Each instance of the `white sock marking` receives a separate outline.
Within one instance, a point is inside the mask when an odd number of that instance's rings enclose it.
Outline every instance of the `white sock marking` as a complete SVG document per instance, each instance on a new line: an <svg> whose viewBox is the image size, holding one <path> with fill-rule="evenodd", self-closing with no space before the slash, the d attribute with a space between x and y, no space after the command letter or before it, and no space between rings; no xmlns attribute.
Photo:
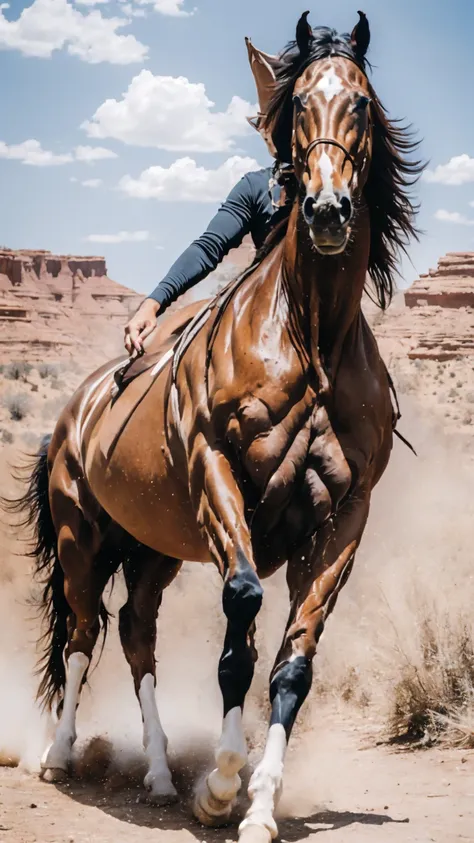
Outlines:
<svg viewBox="0 0 474 843"><path fill-rule="evenodd" d="M224 802L232 801L240 788L241 782L238 772L245 766L247 759L247 748L242 723L242 712L240 707L233 707L224 718L221 738L215 755L217 768L211 772L208 778L208 782L211 792L220 800Z"/></svg>
<svg viewBox="0 0 474 843"><path fill-rule="evenodd" d="M239 834L248 826L256 825L265 827L273 839L277 837L278 831L273 815L281 793L284 761L287 745L286 731L281 724L275 724L270 727L262 760L254 772L250 780L248 792L252 803L244 819L239 828Z"/></svg>
<svg viewBox="0 0 474 843"><path fill-rule="evenodd" d="M160 720L155 693L154 680L152 674L146 674L141 682L138 694L143 718L143 744L149 767L145 782L145 786L155 795L175 795L176 791L173 785L166 755L167 745L167 739Z"/></svg>
<svg viewBox="0 0 474 843"><path fill-rule="evenodd" d="M328 103L338 94L342 91L344 87L340 78L336 73L333 67L330 67L323 75L315 87L323 93Z"/></svg>
<svg viewBox="0 0 474 843"><path fill-rule="evenodd" d="M46 769L59 769L66 770L70 759L72 747L76 739L76 710L79 699L83 678L89 664L89 658L83 653L78 652L71 655L67 664L67 672L63 708L52 745L44 753L41 766Z"/></svg>
<svg viewBox="0 0 474 843"><path fill-rule="evenodd" d="M219 746L216 752L216 762L220 767L222 773L224 765L228 765L232 767L239 765L232 773L238 772L245 764L247 760L247 749L242 722L242 711L240 707L235 707L228 712L224 719L222 733Z"/></svg>
<svg viewBox="0 0 474 843"><path fill-rule="evenodd" d="M240 771L245 765L247 761L247 748L242 725L242 712L240 707L233 707L224 718L221 738L215 756L217 766L197 788L194 812L200 821L204 817L221 817L229 814L236 796L241 786ZM217 807L210 798L212 796L222 804Z"/></svg>

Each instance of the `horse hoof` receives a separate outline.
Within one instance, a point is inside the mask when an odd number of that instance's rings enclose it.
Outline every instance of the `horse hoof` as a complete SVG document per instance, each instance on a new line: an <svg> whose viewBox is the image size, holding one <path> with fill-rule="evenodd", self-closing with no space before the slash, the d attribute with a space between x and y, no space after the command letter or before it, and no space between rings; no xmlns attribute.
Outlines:
<svg viewBox="0 0 474 843"><path fill-rule="evenodd" d="M42 770L40 774L40 778L44 781L48 783L60 783L65 781L68 777L67 771L63 769L59 768L47 768Z"/></svg>
<svg viewBox="0 0 474 843"><path fill-rule="evenodd" d="M266 827L252 824L244 826L239 834L239 838L238 839L239 843L272 843L272 836L270 832Z"/></svg>
<svg viewBox="0 0 474 843"><path fill-rule="evenodd" d="M228 825L232 811L234 805L234 801L228 802L223 802L217 799L211 792L205 779L197 788L193 804L193 813L196 819L203 825L209 827L220 827Z"/></svg>
<svg viewBox="0 0 474 843"><path fill-rule="evenodd" d="M200 824L207 827L218 828L227 826L230 822L230 817L233 806L228 807L224 813L217 815L210 815L195 798L193 805L193 814Z"/></svg>
<svg viewBox="0 0 474 843"><path fill-rule="evenodd" d="M140 795L139 799L140 803L148 805L152 807L165 807L177 803L179 798L177 793L159 793L147 792Z"/></svg>
<svg viewBox="0 0 474 843"><path fill-rule="evenodd" d="M156 807L161 807L178 802L178 794L169 775L164 776L148 773L144 781L145 793L140 797L140 801Z"/></svg>

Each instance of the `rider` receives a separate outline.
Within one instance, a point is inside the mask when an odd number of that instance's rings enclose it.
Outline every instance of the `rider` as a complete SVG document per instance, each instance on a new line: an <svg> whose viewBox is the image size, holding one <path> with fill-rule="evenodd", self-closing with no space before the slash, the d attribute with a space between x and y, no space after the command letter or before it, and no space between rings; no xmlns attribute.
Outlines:
<svg viewBox="0 0 474 843"><path fill-rule="evenodd" d="M249 173L235 186L209 225L205 233L191 244L178 259L155 289L144 301L125 327L125 347L130 354L143 351L143 342L156 326L158 315L187 290L208 276L231 250L239 246L246 234L250 233L257 249L262 245L270 229L270 222L275 220L275 215L287 199L284 188L286 167L289 172L289 166L275 163L272 167ZM272 157L276 159L276 151L271 138L271 133L262 126L273 88L277 58L259 51L246 39L250 63L256 84L259 102L259 116L248 120L261 134Z"/></svg>

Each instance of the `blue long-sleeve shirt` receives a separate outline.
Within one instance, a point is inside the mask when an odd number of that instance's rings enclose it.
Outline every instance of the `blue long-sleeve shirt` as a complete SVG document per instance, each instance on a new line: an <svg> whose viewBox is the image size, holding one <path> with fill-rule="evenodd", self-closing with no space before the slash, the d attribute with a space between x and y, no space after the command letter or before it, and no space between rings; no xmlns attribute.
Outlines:
<svg viewBox="0 0 474 843"><path fill-rule="evenodd" d="M204 278L216 268L230 250L239 246L245 235L250 234L257 249L262 245L267 235L271 219L275 210L270 192L270 181L272 174L272 167L246 174L233 189L210 223L205 233L191 244L177 260L149 297L160 303L160 313L164 310L181 295Z"/></svg>

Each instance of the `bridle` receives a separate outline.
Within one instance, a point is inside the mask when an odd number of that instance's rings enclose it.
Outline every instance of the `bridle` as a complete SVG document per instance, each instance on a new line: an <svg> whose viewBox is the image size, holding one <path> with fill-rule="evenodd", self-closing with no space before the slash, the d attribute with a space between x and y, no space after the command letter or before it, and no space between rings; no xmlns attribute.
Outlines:
<svg viewBox="0 0 474 843"><path fill-rule="evenodd" d="M344 169L347 160L351 163L353 174L355 170L355 160L353 156L344 146L344 145L335 139L327 138L317 138L310 143L306 150L305 157L305 167L308 167L309 156L318 145L332 145L340 149L344 152L344 159L342 169Z"/></svg>
<svg viewBox="0 0 474 843"><path fill-rule="evenodd" d="M350 162L352 170L351 177L349 183L350 185L353 181L356 170L356 164L355 157L348 151L344 145L334 138L317 138L308 145L305 153L304 166L307 170L309 166L309 157L316 147L320 145L331 145L339 149L344 153L344 157L342 167L343 172L347 160ZM368 151L368 145L366 145L361 169L364 170L367 161ZM370 126L370 118L369 120L369 128Z"/></svg>

